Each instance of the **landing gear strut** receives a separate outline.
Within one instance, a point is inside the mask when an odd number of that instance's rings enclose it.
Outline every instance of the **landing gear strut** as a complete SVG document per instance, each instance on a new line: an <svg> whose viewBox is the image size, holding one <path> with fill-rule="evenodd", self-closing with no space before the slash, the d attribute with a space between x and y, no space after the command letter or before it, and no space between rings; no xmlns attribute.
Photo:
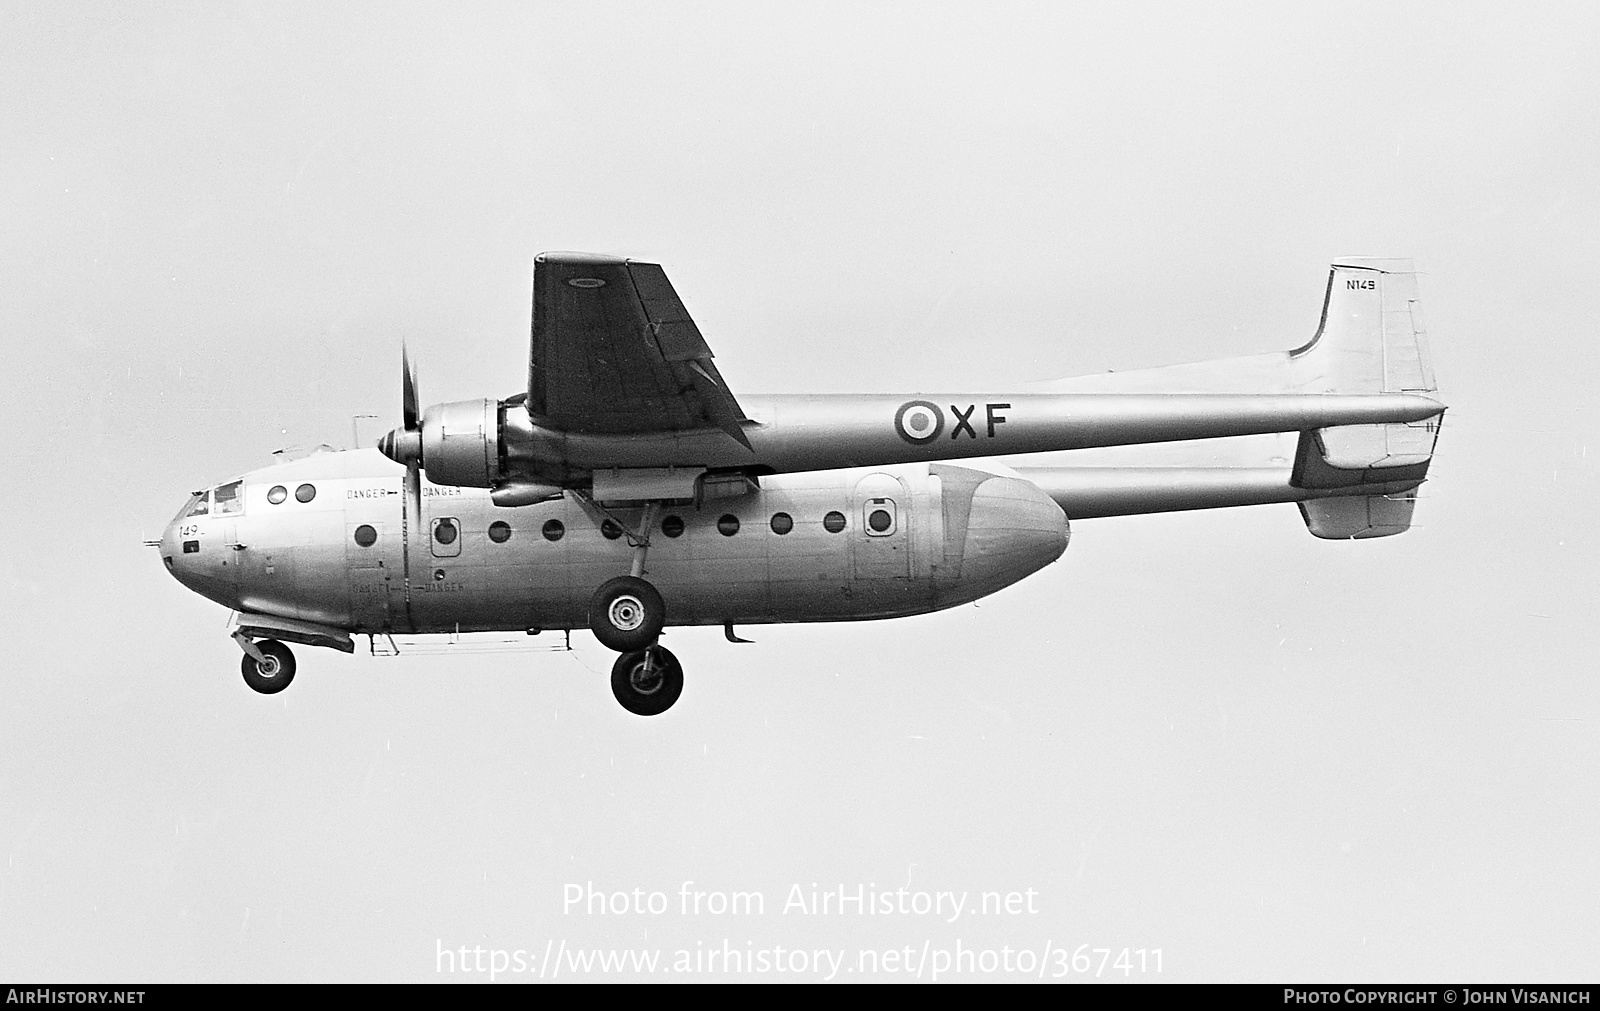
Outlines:
<svg viewBox="0 0 1600 1011"><path fill-rule="evenodd" d="M242 659L241 668L243 677L248 686L257 692L265 694L275 694L287 688L295 676L296 662L291 650L281 642L270 638L250 644Z"/></svg>
<svg viewBox="0 0 1600 1011"><path fill-rule="evenodd" d="M653 501L646 504L638 530L631 529L591 499L585 499L592 508L626 530L633 553L629 575L612 578L596 589L589 603L588 624L600 643L622 654L613 665L611 681L615 698L629 711L637 715L657 715L674 704L683 688L682 668L674 655L657 643L666 619L666 606L658 590L643 577L652 531L662 503Z"/></svg>
<svg viewBox="0 0 1600 1011"><path fill-rule="evenodd" d="M683 686L683 670L676 657L664 647L653 646L646 649L625 653L616 659L611 676L612 691L619 703L630 712L642 716L658 715L673 705L681 693Z"/></svg>

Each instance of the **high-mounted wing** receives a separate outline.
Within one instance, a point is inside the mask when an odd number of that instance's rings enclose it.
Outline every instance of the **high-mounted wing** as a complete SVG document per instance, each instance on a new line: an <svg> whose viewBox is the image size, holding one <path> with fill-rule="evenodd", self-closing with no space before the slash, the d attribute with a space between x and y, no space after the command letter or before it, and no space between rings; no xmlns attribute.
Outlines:
<svg viewBox="0 0 1600 1011"><path fill-rule="evenodd" d="M748 447L741 425L746 416L713 365L713 355L659 265L584 253L550 252L535 258L532 340L527 404L536 421L549 428L571 432L601 434L656 433L716 427Z"/></svg>

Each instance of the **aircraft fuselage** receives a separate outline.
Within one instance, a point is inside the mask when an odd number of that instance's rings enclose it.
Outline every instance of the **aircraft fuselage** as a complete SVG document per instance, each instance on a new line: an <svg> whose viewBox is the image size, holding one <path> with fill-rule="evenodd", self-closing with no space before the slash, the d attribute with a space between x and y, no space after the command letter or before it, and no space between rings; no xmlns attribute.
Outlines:
<svg viewBox="0 0 1600 1011"><path fill-rule="evenodd" d="M193 500L168 527L159 546L172 574L191 589L240 612L297 620L354 633L421 633L583 628L594 587L627 568L644 508L600 509L572 494L533 506L497 507L486 489L423 484L420 516L412 514L404 470L372 449L320 454L253 472ZM671 603L669 625L853 620L918 614L965 603L1011 584L1058 558L1068 543L1068 522L1060 507L1028 481L967 466L911 464L766 477L743 493L659 509L652 524L646 576Z"/></svg>

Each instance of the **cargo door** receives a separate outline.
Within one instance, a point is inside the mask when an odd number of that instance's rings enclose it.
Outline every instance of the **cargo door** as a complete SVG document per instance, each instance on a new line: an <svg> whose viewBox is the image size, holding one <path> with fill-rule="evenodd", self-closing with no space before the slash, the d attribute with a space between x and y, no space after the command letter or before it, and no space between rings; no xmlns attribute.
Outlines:
<svg viewBox="0 0 1600 1011"><path fill-rule="evenodd" d="M398 480L391 486L386 482L348 489L345 505L344 555L349 584L351 622L357 632L384 632L396 629L395 611L402 608L403 546L401 536L403 499Z"/></svg>

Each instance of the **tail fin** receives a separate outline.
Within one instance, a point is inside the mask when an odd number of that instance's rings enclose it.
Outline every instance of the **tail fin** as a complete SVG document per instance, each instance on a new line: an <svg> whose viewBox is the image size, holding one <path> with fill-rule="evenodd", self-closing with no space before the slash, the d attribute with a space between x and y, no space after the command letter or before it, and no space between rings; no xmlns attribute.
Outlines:
<svg viewBox="0 0 1600 1011"><path fill-rule="evenodd" d="M1336 264L1331 268L1321 323L1315 336L1307 344L1288 353L1300 392L1349 393L1436 393L1418 302L1417 285L1411 261L1402 259L1359 259Z"/></svg>
<svg viewBox="0 0 1600 1011"><path fill-rule="evenodd" d="M1291 351L1141 370L1096 374L1042 385L1049 392L1288 394L1417 394L1433 397L1437 391L1411 261L1402 259L1350 259L1331 267L1320 325L1311 341ZM1443 415L1417 423L1345 426L1301 432L1298 445L1278 445L1276 436L1246 437L1226 469L1266 466L1294 451L1294 464L1287 491L1290 498L1303 497L1300 506L1307 528L1317 537L1334 539L1365 538L1397 534L1409 528L1417 486L1425 479ZM1213 467L1224 457L1217 447L1196 445L1186 452L1197 462ZM1169 464L1186 451L1176 446L1165 454ZM1258 446L1272 447L1255 460Z"/></svg>
<svg viewBox="0 0 1600 1011"><path fill-rule="evenodd" d="M1320 328L1310 343L1289 353L1300 390L1310 393L1409 393L1433 396L1437 391L1418 302L1416 277L1408 260L1357 260L1333 265ZM1301 434L1291 481L1294 487L1317 490L1351 488L1352 496L1304 501L1299 505L1308 530L1316 537L1334 539L1365 538L1393 535L1408 529L1415 503L1415 487L1425 479L1442 419L1435 417L1422 422L1334 427ZM1400 493L1360 495L1358 487L1410 485Z"/></svg>

